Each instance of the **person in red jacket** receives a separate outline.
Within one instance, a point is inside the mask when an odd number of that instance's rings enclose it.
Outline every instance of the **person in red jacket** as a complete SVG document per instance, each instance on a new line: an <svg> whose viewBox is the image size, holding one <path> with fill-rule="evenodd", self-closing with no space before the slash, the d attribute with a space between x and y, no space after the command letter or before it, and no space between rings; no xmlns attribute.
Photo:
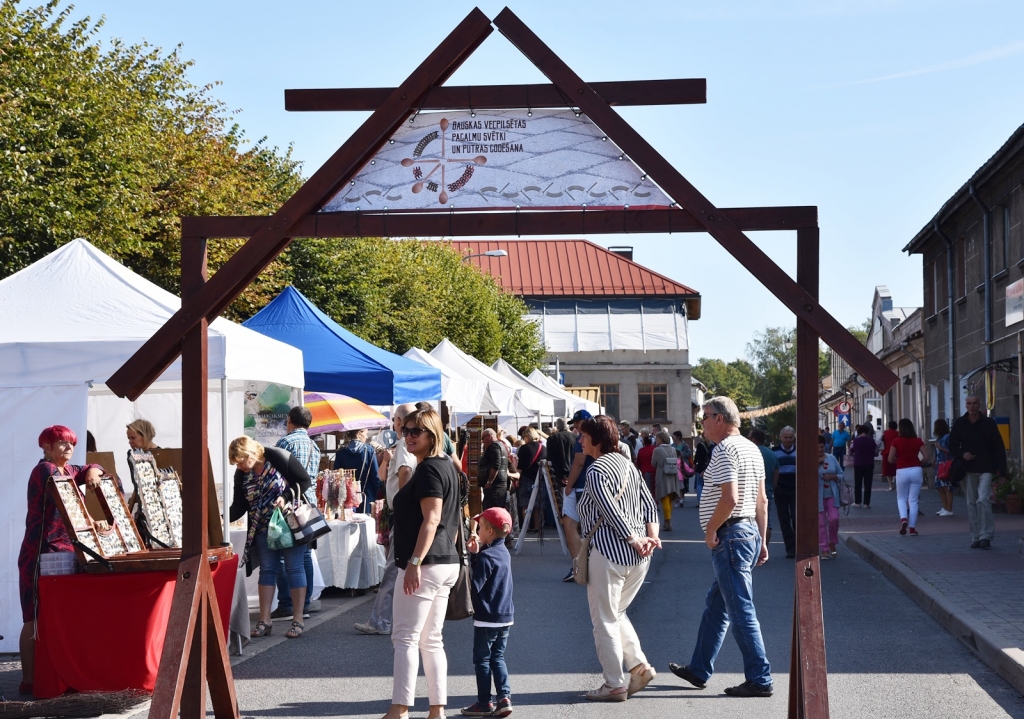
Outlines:
<svg viewBox="0 0 1024 719"><path fill-rule="evenodd" d="M653 497L656 493L654 484L655 476L655 469L652 462L655 449L653 438L644 429L644 435L642 440L643 444L637 451L637 463L642 476L650 491Z"/></svg>
<svg viewBox="0 0 1024 719"><path fill-rule="evenodd" d="M898 424L898 436L892 441L888 454L889 462L896 466L897 503L901 518L899 533L905 536L909 530L911 536L917 536L916 523L919 507L919 497L923 482L922 457L930 462L930 450L917 435L912 421L904 417Z"/></svg>

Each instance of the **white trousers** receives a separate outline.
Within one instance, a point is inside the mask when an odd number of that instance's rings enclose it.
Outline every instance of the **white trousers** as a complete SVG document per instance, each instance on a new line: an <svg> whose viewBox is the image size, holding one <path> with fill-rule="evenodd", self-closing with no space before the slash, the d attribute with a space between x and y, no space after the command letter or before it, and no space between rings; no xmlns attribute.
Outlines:
<svg viewBox="0 0 1024 719"><path fill-rule="evenodd" d="M421 655L428 691L430 705L445 705L447 701L447 659L444 649L442 633L449 595L458 577L459 564L427 564L420 567L421 584L414 594L408 596L404 590L405 570L400 569L396 579L393 603L392 641L394 652L392 704L412 706L415 700L416 679Z"/></svg>
<svg viewBox="0 0 1024 719"><path fill-rule="evenodd" d="M920 466L897 469L896 474L897 503L901 519L907 519L910 527L916 527L919 505L919 498L923 482L923 472Z"/></svg>
<svg viewBox="0 0 1024 719"><path fill-rule="evenodd" d="M590 553L587 592L597 655L602 667L605 684L612 688L628 687L628 670L647 661L640 645L639 639L627 615L626 611L641 587L650 565L649 560L637 565L620 565L609 560L595 548Z"/></svg>

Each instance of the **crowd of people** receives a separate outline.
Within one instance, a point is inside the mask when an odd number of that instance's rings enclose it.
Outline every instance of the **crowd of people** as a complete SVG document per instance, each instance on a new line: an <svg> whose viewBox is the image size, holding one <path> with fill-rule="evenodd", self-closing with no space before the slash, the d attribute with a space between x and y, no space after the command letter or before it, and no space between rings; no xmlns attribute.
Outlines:
<svg viewBox="0 0 1024 719"><path fill-rule="evenodd" d="M333 467L355 470L366 511L379 495L385 499L387 562L368 622L354 625L363 634L390 635L394 651L392 698L385 719L404 719L415 700L416 675L422 660L430 706L428 719L442 718L447 700L447 660L443 639L444 620L459 602L471 601L474 620L473 660L479 696L462 714L469 716L507 716L512 713L511 680L504 656L514 618L512 566L508 545L517 532L541 532L546 522L559 520L575 563L562 581L585 583L597 657L602 667L603 684L585 696L592 701L622 702L646 687L656 675L627 614L666 532L672 530L672 509L682 507L692 483L714 575L689 663L668 665L673 673L694 687L705 689L729 626L743 656L745 682L724 691L734 696L765 697L773 695L772 678L752 597L752 570L768 561L772 515L778 521L787 558L795 556L796 480L799 452L793 427L783 427L771 449L764 431L756 427L742 437L739 410L729 397L713 397L703 407L703 433L691 443L659 426L636 430L627 422L580 410L571 420L557 419L546 435L538 425L522 426L514 439L500 430L484 429L477 478L483 510L469 517L465 436L456 448L429 403L400 405L391 415L398 442L388 449L368 442L364 431L350 433L334 458ZM1007 470L1003 441L993 420L982 413L979 397L970 396L966 413L951 424L937 419L930 442L919 437L910 419L893 420L877 440L871 424L822 432L817 441L820 558L836 558L841 505L870 509L875 460L880 457L883 476L896 493L901 535L916 536L924 468L933 465L944 516L951 516L953 486L963 485L973 548L987 549L995 537L990 502L993 480ZM229 444L229 461L236 467L231 520L247 516L248 531L241 557L248 573L259 567L259 618L251 636L270 636L276 618L291 618L285 637L302 637L312 583L311 543L278 550L267 543L273 510L316 502L311 486L321 464L321 450L307 432L312 418L307 408L293 407L288 414L287 435L271 448L243 435ZM24 626L21 637L22 693L31 693L35 604L34 582L41 553L71 550L70 540L55 507L44 502L46 480L55 474L70 477L81 486L97 484L104 468L69 464L78 437L65 426L45 428L38 440L44 456L29 478L26 532L18 562ZM130 451L156 448L154 425L140 418L125 428ZM535 491L543 499L550 485L558 517L523 513ZM844 477L847 461L853 466L854 487ZM269 611L276 592L279 609Z"/></svg>

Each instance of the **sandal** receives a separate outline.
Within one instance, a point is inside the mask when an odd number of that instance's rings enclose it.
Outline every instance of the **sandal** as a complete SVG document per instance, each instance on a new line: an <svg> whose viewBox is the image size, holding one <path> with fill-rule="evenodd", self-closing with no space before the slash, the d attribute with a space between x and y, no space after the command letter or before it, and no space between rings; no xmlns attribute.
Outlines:
<svg viewBox="0 0 1024 719"><path fill-rule="evenodd" d="M293 621L290 628L285 635L287 638L292 639L301 637L304 631L304 624L297 621Z"/></svg>
<svg viewBox="0 0 1024 719"><path fill-rule="evenodd" d="M262 637L271 635L273 626L272 622L268 623L261 620L257 624L255 628L250 633L250 637Z"/></svg>

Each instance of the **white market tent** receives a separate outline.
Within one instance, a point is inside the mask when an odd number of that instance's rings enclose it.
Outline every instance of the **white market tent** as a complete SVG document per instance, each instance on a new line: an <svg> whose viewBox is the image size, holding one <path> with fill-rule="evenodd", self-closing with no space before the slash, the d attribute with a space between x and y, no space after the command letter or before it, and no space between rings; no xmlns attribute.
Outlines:
<svg viewBox="0 0 1024 719"><path fill-rule="evenodd" d="M553 408L553 416L566 418L571 417L571 412L567 413L567 402L565 398L533 383L524 375L503 359L500 358L493 363L491 368L500 375L505 378L507 382L521 389L539 392L552 400Z"/></svg>
<svg viewBox="0 0 1024 719"><path fill-rule="evenodd" d="M179 298L137 275L80 238L0 282L0 402L9 409L0 416L0 513L5 530L0 531L0 560L7 569L0 584L0 651L17 651L20 616L16 559L23 539L26 510L26 480L42 454L36 442L42 429L57 423L71 427L80 438L72 462L84 465L87 427L94 434L98 451L114 451L117 472L129 494L131 490L124 425L142 416L156 425L158 446L181 447L180 360L175 362L135 403L115 396L102 384L181 306ZM226 473L224 441L242 434L246 381L273 382L297 388L303 387L302 351L218 317L209 327L209 437L215 480L219 482Z"/></svg>
<svg viewBox="0 0 1024 719"><path fill-rule="evenodd" d="M467 378L459 374L432 355L419 348L413 348L406 353L406 357L429 364L442 372L442 399L449 403L449 407L456 419L456 425L461 426L479 414L496 415L499 427L514 435L520 426L534 420L537 414L523 404L516 394L504 386L494 385L495 391L492 395L492 383L479 379ZM483 392L478 403L473 399L459 399L459 384L470 386L482 386ZM451 394L445 396L445 387L455 387ZM507 401L499 401L494 398L495 393ZM449 396L456 404L449 402Z"/></svg>
<svg viewBox="0 0 1024 719"><path fill-rule="evenodd" d="M448 406L450 411L469 418L479 413L498 413L500 408L491 397L487 383L481 380L460 376L424 350L414 347L407 351L403 356L441 371L441 398Z"/></svg>
<svg viewBox="0 0 1024 719"><path fill-rule="evenodd" d="M557 396L562 395L567 403L567 410L570 416L581 410L587 410L592 416L603 412L598 403L592 402L569 392L555 380L538 369L534 369L528 377L529 382L537 387L544 388Z"/></svg>
<svg viewBox="0 0 1024 719"><path fill-rule="evenodd" d="M447 339L443 339L430 353L430 354L460 375L467 377L481 379L488 383L493 397L498 403L510 406L512 396L517 397L531 412L534 417L538 412L543 417L554 417L554 401L552 397L531 386L527 387L519 387L480 361L464 352Z"/></svg>

